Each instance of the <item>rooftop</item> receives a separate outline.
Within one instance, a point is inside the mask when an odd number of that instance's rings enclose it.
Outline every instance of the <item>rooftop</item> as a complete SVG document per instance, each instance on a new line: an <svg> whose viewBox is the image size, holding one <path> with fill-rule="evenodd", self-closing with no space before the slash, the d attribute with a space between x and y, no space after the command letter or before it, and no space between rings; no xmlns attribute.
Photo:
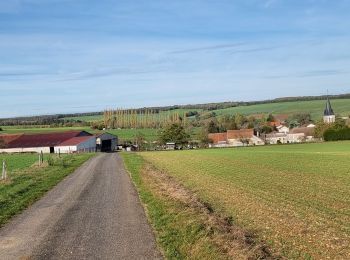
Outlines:
<svg viewBox="0 0 350 260"><path fill-rule="evenodd" d="M91 136L91 134L87 132L83 131L70 131L66 132L53 133L35 134L24 134L15 139L10 141L7 145L7 148L21 148L42 147L51 147L56 146L74 137L85 136Z"/></svg>
<svg viewBox="0 0 350 260"><path fill-rule="evenodd" d="M324 116L330 116L334 115L334 112L331 106L331 104L329 99L327 96L326 107L324 111Z"/></svg>

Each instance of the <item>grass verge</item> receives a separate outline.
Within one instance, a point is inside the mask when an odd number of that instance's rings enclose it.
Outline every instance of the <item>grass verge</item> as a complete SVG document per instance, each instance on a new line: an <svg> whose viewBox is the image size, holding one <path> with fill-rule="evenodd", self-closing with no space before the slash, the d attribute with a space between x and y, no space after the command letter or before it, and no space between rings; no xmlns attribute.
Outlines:
<svg viewBox="0 0 350 260"><path fill-rule="evenodd" d="M10 218L19 213L37 200L57 184L65 177L71 173L83 163L95 154L78 154L76 155L66 155L59 159L58 158L52 161L49 166L46 162L42 167L36 166L28 167L23 169L19 169L9 172L9 179L5 182L0 182L0 227L6 223Z"/></svg>

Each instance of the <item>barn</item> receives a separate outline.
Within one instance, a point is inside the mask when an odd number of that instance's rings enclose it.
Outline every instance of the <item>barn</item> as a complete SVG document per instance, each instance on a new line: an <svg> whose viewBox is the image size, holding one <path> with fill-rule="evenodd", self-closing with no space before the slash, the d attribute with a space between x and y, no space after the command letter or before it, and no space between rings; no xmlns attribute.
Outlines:
<svg viewBox="0 0 350 260"><path fill-rule="evenodd" d="M101 152L111 152L116 150L118 143L118 137L112 134L105 132L107 133L98 134L94 137L96 137L96 151Z"/></svg>
<svg viewBox="0 0 350 260"><path fill-rule="evenodd" d="M85 151L87 152L91 152L96 150L96 137L85 131L70 131L66 132L54 133L32 134L23 134L15 136L4 135L0 135L0 139L3 139L3 144L0 148L0 152L11 153L32 152L55 153L62 152L60 153L81 152Z"/></svg>
<svg viewBox="0 0 350 260"><path fill-rule="evenodd" d="M77 137L74 137L70 139L65 141L54 147L55 153L61 153L90 152L95 152L96 150L96 137L94 136L81 136Z"/></svg>

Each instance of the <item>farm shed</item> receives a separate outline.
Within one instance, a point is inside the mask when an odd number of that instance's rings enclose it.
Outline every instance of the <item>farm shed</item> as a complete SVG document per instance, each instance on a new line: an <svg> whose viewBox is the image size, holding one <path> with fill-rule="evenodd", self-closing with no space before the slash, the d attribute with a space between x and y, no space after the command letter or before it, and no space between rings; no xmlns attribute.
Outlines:
<svg viewBox="0 0 350 260"><path fill-rule="evenodd" d="M96 150L102 152L108 152L115 151L118 145L118 137L115 135L108 133L104 133L96 135Z"/></svg>
<svg viewBox="0 0 350 260"><path fill-rule="evenodd" d="M54 151L55 149L55 153L61 153L90 152L95 152L96 150L96 137L94 136L81 136L79 137L74 137L68 140L61 143L57 146L55 146Z"/></svg>
<svg viewBox="0 0 350 260"><path fill-rule="evenodd" d="M11 138L4 135L0 135L1 139L5 140L5 146L0 151L0 152L11 153L32 152L55 153L55 148L64 142L71 139L75 137L92 136L90 133L83 131L70 131L68 132L53 133L35 134L22 134L15 138Z"/></svg>

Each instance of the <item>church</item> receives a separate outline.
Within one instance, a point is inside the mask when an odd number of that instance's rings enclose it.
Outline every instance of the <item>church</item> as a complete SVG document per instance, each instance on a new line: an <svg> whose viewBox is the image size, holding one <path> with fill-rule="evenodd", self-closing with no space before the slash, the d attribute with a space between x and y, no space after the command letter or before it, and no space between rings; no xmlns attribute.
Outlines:
<svg viewBox="0 0 350 260"><path fill-rule="evenodd" d="M335 121L335 115L333 109L332 109L330 101L328 96L327 95L326 107L324 111L324 114L323 119L324 123L328 123L328 124L336 122Z"/></svg>

